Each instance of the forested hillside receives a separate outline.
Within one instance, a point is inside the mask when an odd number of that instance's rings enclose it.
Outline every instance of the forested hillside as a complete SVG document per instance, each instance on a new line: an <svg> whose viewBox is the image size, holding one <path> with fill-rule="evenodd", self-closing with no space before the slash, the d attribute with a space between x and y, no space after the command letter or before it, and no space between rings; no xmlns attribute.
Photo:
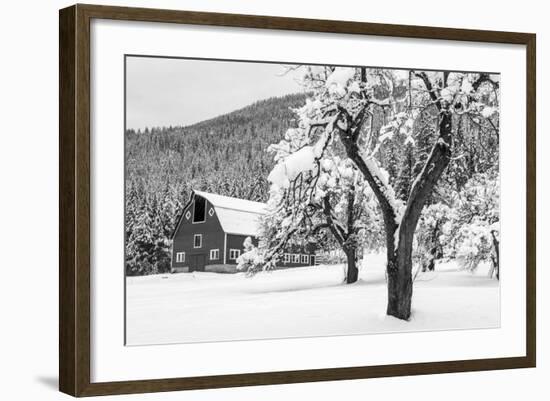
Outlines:
<svg viewBox="0 0 550 401"><path fill-rule="evenodd" d="M306 99L303 93L260 101L237 111L186 127L162 127L148 128L142 131L129 130L125 133L126 171L126 211L125 215L126 233L126 274L139 275L170 271L169 240L181 210L189 198L192 189L196 189L256 201L266 201L268 186L266 179L273 166L272 156L265 151L268 145L279 141L289 127L295 124L295 115L291 109L302 105Z"/></svg>

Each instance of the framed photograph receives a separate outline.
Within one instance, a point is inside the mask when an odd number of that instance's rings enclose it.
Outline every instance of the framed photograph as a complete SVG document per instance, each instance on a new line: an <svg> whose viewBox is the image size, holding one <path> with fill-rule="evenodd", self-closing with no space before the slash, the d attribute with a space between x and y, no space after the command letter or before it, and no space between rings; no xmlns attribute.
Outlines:
<svg viewBox="0 0 550 401"><path fill-rule="evenodd" d="M535 34L85 5L76 5L60 11L60 390L74 396L87 396L534 367L536 359L535 270Z"/></svg>

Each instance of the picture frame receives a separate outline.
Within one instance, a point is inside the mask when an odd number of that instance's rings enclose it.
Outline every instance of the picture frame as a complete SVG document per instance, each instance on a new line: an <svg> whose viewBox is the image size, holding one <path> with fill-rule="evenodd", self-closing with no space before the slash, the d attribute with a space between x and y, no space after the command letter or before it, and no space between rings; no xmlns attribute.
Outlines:
<svg viewBox="0 0 550 401"><path fill-rule="evenodd" d="M59 16L59 183L59 390L73 396L87 396L168 391L339 380L536 367L536 76L536 38L535 34L339 21L183 11L104 6L78 4L61 10ZM91 215L93 199L90 182L94 167L91 162L91 90L91 41L90 28L92 20L128 21L146 23L186 24L195 26L269 30L293 32L362 35L408 39L435 39L443 41L478 42L521 45L525 47L526 88L526 119L525 123L526 159L525 295L525 355L521 356L361 366L328 367L317 369L249 372L245 373L168 378L94 382L91 378L92 350L91 309L92 263Z"/></svg>

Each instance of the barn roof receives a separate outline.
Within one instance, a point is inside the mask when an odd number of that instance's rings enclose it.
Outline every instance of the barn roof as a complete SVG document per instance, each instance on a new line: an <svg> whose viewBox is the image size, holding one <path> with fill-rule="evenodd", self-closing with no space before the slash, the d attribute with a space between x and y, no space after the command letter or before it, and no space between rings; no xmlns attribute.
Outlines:
<svg viewBox="0 0 550 401"><path fill-rule="evenodd" d="M226 233L242 235L258 236L260 220L260 216L265 213L266 203L257 202L215 194L199 191L194 191L195 194L204 198L215 207L215 211L222 227Z"/></svg>

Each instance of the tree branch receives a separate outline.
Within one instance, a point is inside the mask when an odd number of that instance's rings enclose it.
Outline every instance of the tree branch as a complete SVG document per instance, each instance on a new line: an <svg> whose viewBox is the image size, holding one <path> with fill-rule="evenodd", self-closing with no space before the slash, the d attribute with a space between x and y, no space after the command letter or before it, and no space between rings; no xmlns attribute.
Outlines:
<svg viewBox="0 0 550 401"><path fill-rule="evenodd" d="M355 216L354 212L355 200L355 186L352 184L347 194L347 228L348 240L351 235L354 231L353 227L354 227Z"/></svg>
<svg viewBox="0 0 550 401"><path fill-rule="evenodd" d="M414 75L420 78L423 82L429 94L431 99L435 104L439 111L442 107L440 97L436 90L433 86L429 78L426 73L422 71L423 72L414 72Z"/></svg>
<svg viewBox="0 0 550 401"><path fill-rule="evenodd" d="M386 227L386 235L387 251L388 255L393 254L395 250L394 247L393 234L398 226L396 219L397 213L392 202L387 194L389 190L376 174L372 171L361 154L357 142L357 138L347 130L338 129L340 139L345 149L347 155L361 172L370 186L378 201L381 209ZM339 108L339 112L343 115L348 122L351 118L348 112L343 108Z"/></svg>
<svg viewBox="0 0 550 401"><path fill-rule="evenodd" d="M439 126L439 136L437 141L433 146L430 154L422 170L417 177L412 186L406 207L399 228L399 235L400 247L402 241L406 241L405 248L412 246L413 235L408 235L415 230L415 228L427 198L431 193L442 173L449 163L451 159L452 131L452 113L448 110L443 110L441 120Z"/></svg>
<svg viewBox="0 0 550 401"><path fill-rule="evenodd" d="M328 196L323 197L323 213L327 219L328 227L342 248L347 240L347 234L343 228L337 222L332 213L332 206L330 205L330 201Z"/></svg>
<svg viewBox="0 0 550 401"><path fill-rule="evenodd" d="M476 91L484 82L488 82L492 84L493 88L498 89L499 87L499 83L491 79L489 74L485 73L481 73L477 80L472 83L472 88Z"/></svg>

